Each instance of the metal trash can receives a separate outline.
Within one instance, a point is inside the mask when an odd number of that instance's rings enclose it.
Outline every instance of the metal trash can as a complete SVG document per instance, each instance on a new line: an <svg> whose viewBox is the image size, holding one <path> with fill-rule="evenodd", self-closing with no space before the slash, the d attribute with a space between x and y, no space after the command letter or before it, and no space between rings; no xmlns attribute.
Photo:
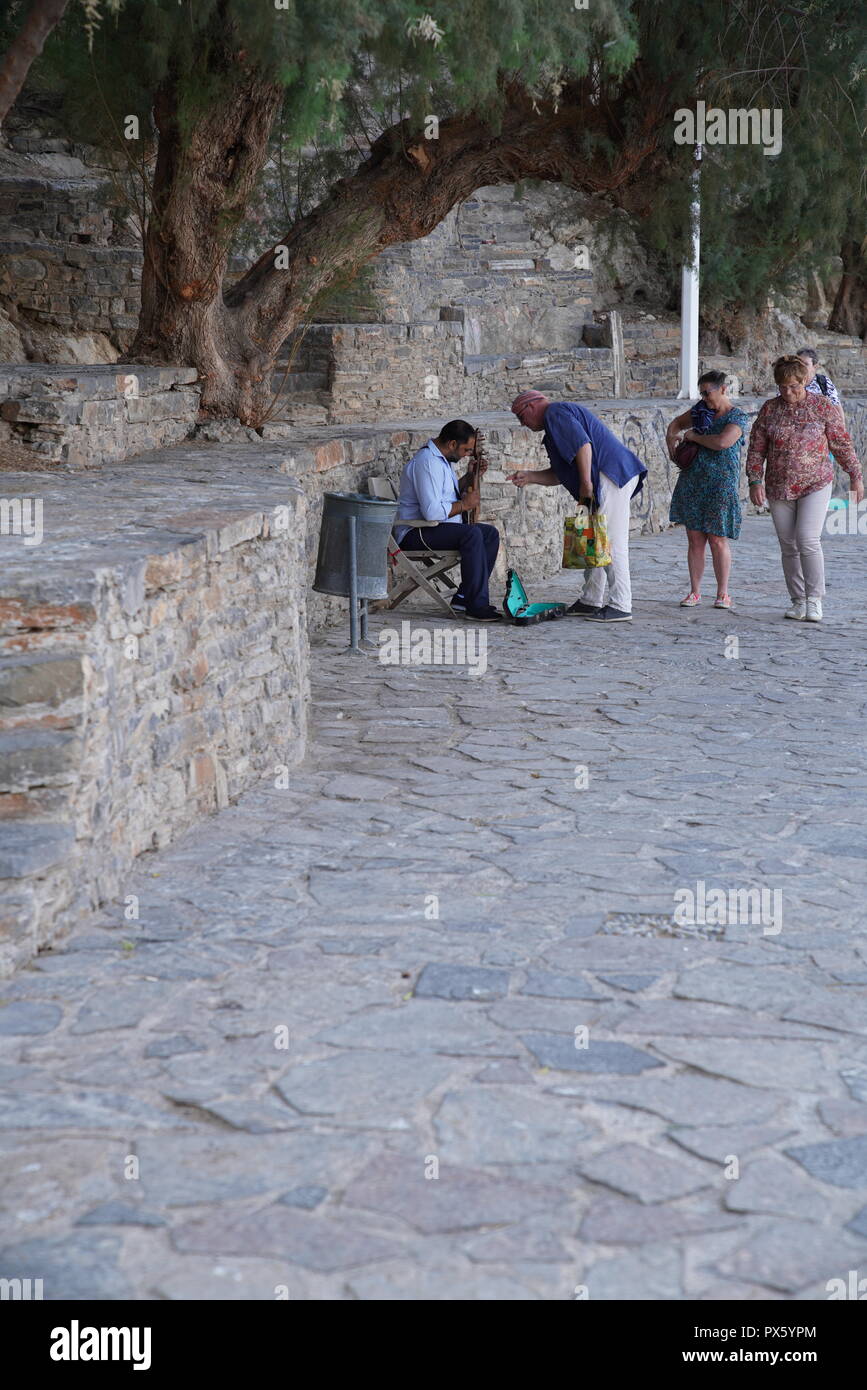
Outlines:
<svg viewBox="0 0 867 1390"><path fill-rule="evenodd" d="M374 499L359 493L336 492L324 494L316 573L313 587L318 592L351 597L351 559L354 548L356 577L356 597L360 599L383 598L387 596L387 547L397 508L397 502ZM355 543L353 548L351 532L355 532Z"/></svg>
<svg viewBox="0 0 867 1390"><path fill-rule="evenodd" d="M350 618L350 653L361 654L359 643L359 616L361 641L367 646L372 646L367 637L368 599L388 597L388 543L397 508L397 502L371 498L359 493L325 493L324 498L316 572L313 586L315 591L349 597Z"/></svg>

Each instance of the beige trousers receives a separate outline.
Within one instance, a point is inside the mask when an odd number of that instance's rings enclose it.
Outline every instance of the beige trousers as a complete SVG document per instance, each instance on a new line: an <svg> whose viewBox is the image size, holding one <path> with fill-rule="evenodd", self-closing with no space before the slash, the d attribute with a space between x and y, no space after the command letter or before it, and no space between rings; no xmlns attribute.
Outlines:
<svg viewBox="0 0 867 1390"><path fill-rule="evenodd" d="M821 534L832 490L830 482L826 487L794 500L769 500L768 504L780 544L783 570L788 590L793 602L807 598L822 598L825 592L824 577L824 562L821 544Z"/></svg>

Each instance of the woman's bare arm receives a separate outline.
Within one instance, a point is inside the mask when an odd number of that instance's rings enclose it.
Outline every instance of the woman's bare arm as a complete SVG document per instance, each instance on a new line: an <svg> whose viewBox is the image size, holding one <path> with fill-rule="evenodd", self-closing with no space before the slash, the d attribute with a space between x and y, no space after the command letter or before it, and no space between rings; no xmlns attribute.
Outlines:
<svg viewBox="0 0 867 1390"><path fill-rule="evenodd" d="M688 428L691 423L691 411L688 410L677 417L668 425L666 432L666 438L669 443L677 433Z"/></svg>
<svg viewBox="0 0 867 1390"><path fill-rule="evenodd" d="M742 428L732 423L728 425L718 434L705 435L695 431L687 431L687 440L713 451L721 451L728 448L742 436Z"/></svg>

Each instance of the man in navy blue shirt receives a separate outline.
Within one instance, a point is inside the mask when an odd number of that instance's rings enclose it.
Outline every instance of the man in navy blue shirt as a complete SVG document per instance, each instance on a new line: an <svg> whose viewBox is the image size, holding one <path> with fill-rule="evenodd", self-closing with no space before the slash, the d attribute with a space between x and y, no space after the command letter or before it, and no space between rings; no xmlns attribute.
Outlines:
<svg viewBox="0 0 867 1390"><path fill-rule="evenodd" d="M429 440L405 466L401 476L397 513L393 533L401 548L409 550L459 550L461 566L461 587L452 604L456 612L465 612L468 618L479 621L501 621L503 616L489 603L489 579L499 551L499 534L495 527L482 523L466 524L464 514L479 506L479 489L469 489L467 476L459 483L452 465L464 458L473 450L476 429L464 420L453 420L444 425L437 438ZM405 523L420 520L435 524L414 527Z"/></svg>
<svg viewBox="0 0 867 1390"><path fill-rule="evenodd" d="M582 406L569 402L551 402L542 392L526 390L510 406L522 425L536 432L544 431L543 443L552 466L544 470L520 470L509 477L518 488L532 484L565 487L578 501L597 508L606 518L612 560L610 566L587 568L582 596L567 611L572 614L600 622L630 621L633 614L628 552L630 499L641 490L648 470L634 454L624 446L599 418Z"/></svg>

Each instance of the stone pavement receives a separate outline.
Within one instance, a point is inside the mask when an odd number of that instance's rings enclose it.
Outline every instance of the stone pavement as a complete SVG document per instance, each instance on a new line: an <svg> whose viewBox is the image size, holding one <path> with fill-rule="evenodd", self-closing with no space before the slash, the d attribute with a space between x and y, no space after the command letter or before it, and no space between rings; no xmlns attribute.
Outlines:
<svg viewBox="0 0 867 1390"><path fill-rule="evenodd" d="M768 519L752 518L735 552L735 613L675 606L687 587L683 533L641 539L634 546L636 622L604 630L570 619L534 629L488 629L487 668L394 665L339 654L345 635L333 632L315 648L317 740L305 765L262 785L167 849L141 859L121 901L0 988L2 1277L43 1278L45 1298L275 1299L827 1299L826 1281L867 1269L867 849L863 679L865 540L849 535L825 541L830 583L823 626L786 623L778 551ZM579 578L561 574L530 597L572 597ZM399 627L401 614L377 616L372 628Z"/></svg>

